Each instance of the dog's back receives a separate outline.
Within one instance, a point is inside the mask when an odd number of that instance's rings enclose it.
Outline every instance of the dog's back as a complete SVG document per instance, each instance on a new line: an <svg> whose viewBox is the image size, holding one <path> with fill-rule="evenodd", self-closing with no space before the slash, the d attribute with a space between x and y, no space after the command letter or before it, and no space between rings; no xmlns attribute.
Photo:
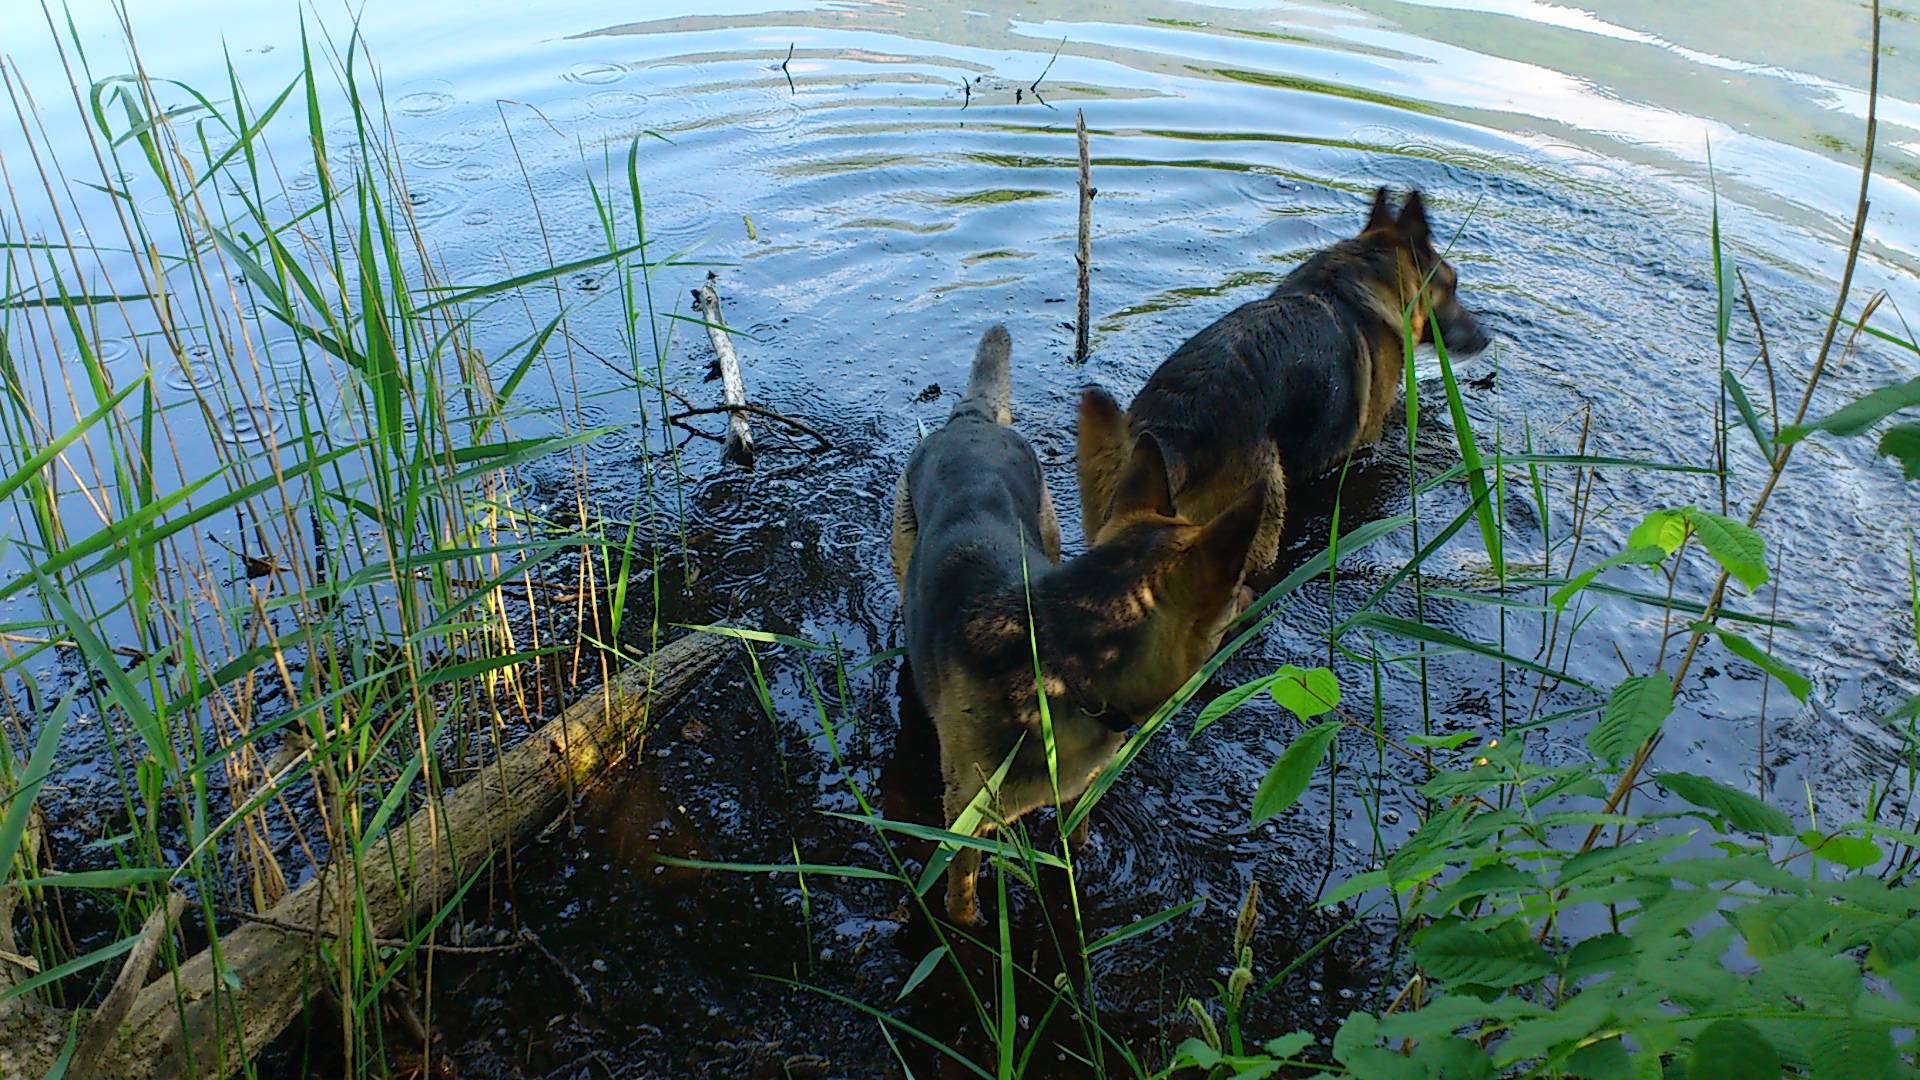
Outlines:
<svg viewBox="0 0 1920 1080"><path fill-rule="evenodd" d="M1035 452L1010 426L1009 337L1004 327L995 326L984 335L974 360L967 393L955 407L946 425L920 441L901 479L902 491L913 534L902 551L900 510L896 511L895 571L902 591L910 663L924 675L926 697L938 699L940 683L936 673L952 670L966 621L966 609L987 591L1005 589L1024 580L1023 555L1034 572L1058 559L1058 529Z"/></svg>
<svg viewBox="0 0 1920 1080"><path fill-rule="evenodd" d="M1115 481L1142 436L1153 435L1165 455L1178 510L1191 521L1204 522L1223 512L1249 485L1265 484L1271 496L1247 569L1260 570L1277 556L1288 478L1310 479L1379 436L1404 371L1402 341L1406 331L1424 340L1438 327L1455 352L1470 353L1486 345L1486 337L1456 296L1457 276L1433 245L1423 202L1416 191L1396 218L1381 188L1363 231L1314 254L1267 297L1241 306L1187 340L1150 378L1124 414L1106 392L1090 387L1081 399L1078 438L1083 523L1090 539L1106 528Z"/></svg>
<svg viewBox="0 0 1920 1080"><path fill-rule="evenodd" d="M1359 343L1349 324L1326 299L1311 294L1279 292L1236 309L1187 341L1149 378L1127 415L1132 440L1151 431L1165 447L1179 447L1168 462L1178 496L1190 478L1206 477L1244 456L1248 432L1262 432L1273 440L1289 469L1299 475L1314 475L1330 464L1341 435L1357 426L1361 404L1354 377Z"/></svg>

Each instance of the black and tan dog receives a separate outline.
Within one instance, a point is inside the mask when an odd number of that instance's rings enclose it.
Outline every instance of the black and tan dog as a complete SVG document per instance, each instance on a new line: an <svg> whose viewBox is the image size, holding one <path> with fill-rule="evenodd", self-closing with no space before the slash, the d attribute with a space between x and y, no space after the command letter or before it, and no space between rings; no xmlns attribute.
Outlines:
<svg viewBox="0 0 1920 1080"><path fill-rule="evenodd" d="M1142 440L1113 484L1107 526L1092 550L1059 566L1059 528L1035 452L1010 426L1009 334L995 326L980 342L967 392L945 426L919 443L895 489L892 566L902 594L908 656L918 693L939 735L946 821L952 825L1013 752L1004 781L989 795L985 831L1056 801L1044 746L1038 691L1044 689L1056 750L1059 798L1068 808L1120 748L1127 728L1159 706L1209 657L1246 602L1241 573L1262 514L1266 491L1257 484L1203 528L1177 517L1161 457L1150 436ZM955 855L948 874L947 911L957 921L977 921L975 883L980 853L965 848Z"/></svg>
<svg viewBox="0 0 1920 1080"><path fill-rule="evenodd" d="M1193 522L1211 521L1258 483L1269 489L1264 517L1249 557L1250 574L1274 562L1284 521L1286 477L1309 480L1377 438L1401 386L1404 367L1403 312L1409 312L1415 340L1431 341L1436 325L1450 353L1473 353L1488 344L1486 336L1456 296L1457 274L1435 249L1422 196L1413 191L1396 218L1381 187L1362 232L1312 255L1268 296L1235 309L1185 342L1152 375L1124 414L1105 392L1091 387L1081 397L1077 437L1083 525L1090 544L1115 525L1114 494L1142 440L1151 435L1163 453L1179 514Z"/></svg>

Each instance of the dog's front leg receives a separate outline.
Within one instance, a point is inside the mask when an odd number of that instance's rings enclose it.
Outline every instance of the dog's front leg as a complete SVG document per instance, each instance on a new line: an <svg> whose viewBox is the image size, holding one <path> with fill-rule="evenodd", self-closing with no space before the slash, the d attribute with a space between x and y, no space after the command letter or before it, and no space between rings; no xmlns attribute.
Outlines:
<svg viewBox="0 0 1920 1080"><path fill-rule="evenodd" d="M1090 815L1078 823L1067 836L1067 844L1076 852L1084 847L1088 839L1090 828ZM1064 818L1069 818L1077 811L1082 795L1061 801L1058 811Z"/></svg>
<svg viewBox="0 0 1920 1080"><path fill-rule="evenodd" d="M950 920L959 925L977 925L981 921L977 901L977 878L981 852L977 848L963 847L955 851L948 868L946 887L946 908ZM971 803L980 783L960 784L950 777L945 789L945 807L948 829L952 831L961 815ZM988 826L984 824L973 830L973 835L981 835Z"/></svg>
<svg viewBox="0 0 1920 1080"><path fill-rule="evenodd" d="M981 923L976 894L980 851L973 848L960 848L954 855L947 871L946 906L949 919L956 924L970 926Z"/></svg>

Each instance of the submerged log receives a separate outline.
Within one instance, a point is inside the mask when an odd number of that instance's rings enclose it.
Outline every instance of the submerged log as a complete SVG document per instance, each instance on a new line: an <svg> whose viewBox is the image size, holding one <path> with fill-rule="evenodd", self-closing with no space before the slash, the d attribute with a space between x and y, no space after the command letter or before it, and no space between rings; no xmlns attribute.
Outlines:
<svg viewBox="0 0 1920 1080"><path fill-rule="evenodd" d="M725 459L751 469L754 455L752 435L747 420L747 404L740 364L722 314L719 298L710 273L708 280L693 292L695 304L702 314L711 343L716 355L722 383L723 402L728 408L728 420L724 446Z"/></svg>
<svg viewBox="0 0 1920 1080"><path fill-rule="evenodd" d="M172 1078L226 1076L239 1069L280 1033L328 981L314 946L322 939L337 939L356 918L365 938L399 934L444 903L489 857L534 835L560 812L576 789L625 757L641 740L649 720L698 687L733 647L722 637L697 633L668 644L547 724L471 779L372 841L359 863L331 864L254 921L221 935L218 967L206 950L146 985L133 999L108 1060L95 1068L99 1075Z"/></svg>

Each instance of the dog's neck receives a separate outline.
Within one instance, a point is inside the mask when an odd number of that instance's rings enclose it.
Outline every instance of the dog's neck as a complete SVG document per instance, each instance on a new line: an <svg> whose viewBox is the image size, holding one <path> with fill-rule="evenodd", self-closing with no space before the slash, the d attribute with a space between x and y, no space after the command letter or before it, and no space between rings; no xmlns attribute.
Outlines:
<svg viewBox="0 0 1920 1080"><path fill-rule="evenodd" d="M1288 274L1271 294L1276 297L1292 295L1317 297L1334 304L1336 314L1344 314L1361 327L1369 340L1389 333L1397 339L1403 331L1403 314L1414 293L1407 278L1412 261L1401 253L1383 251L1351 238L1317 252ZM1374 265L1371 273L1362 275L1341 271L1354 262L1381 263L1390 258L1392 266ZM1376 286L1384 282L1391 285L1390 295Z"/></svg>

